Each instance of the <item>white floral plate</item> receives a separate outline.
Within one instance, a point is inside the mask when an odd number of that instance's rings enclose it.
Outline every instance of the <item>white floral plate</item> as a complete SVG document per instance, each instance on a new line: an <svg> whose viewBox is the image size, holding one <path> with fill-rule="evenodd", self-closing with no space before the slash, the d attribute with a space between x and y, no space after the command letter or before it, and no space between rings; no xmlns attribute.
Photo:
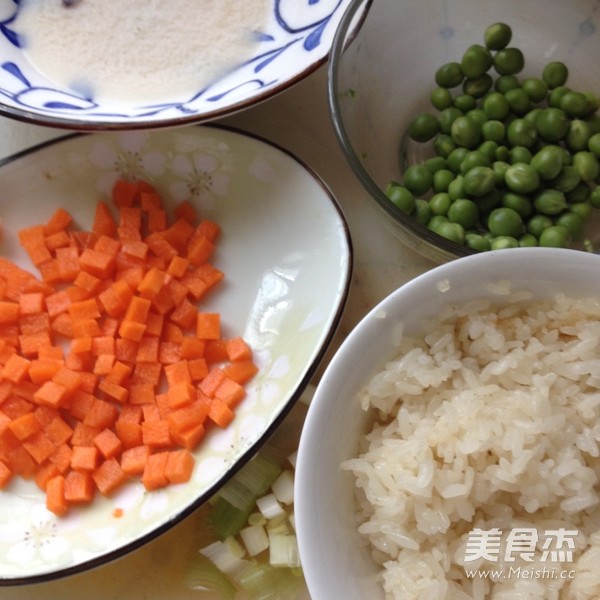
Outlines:
<svg viewBox="0 0 600 600"><path fill-rule="evenodd" d="M197 465L190 482L145 494L142 483L131 482L110 499L98 497L91 505L58 518L46 509L43 495L32 482L14 481L0 494L0 586L50 579L96 566L138 547L177 523L210 497L254 453L289 411L313 374L336 328L347 296L352 266L351 245L347 225L335 200L320 178L287 152L260 139L211 125L154 132L103 133L71 136L38 147L0 163L2 183L1 217L4 231L0 254L35 272L17 240L17 229L46 220L60 205L70 211L82 228L89 227L97 199L106 197L118 175L136 176L150 180L164 197L174 202L189 198L203 214L218 221L223 230L213 262L227 277L205 302L206 309L220 311L225 335L242 334L253 348L260 371L252 382L232 424L227 429L210 431L196 452ZM118 508L124 513L117 519L112 512Z"/></svg>
<svg viewBox="0 0 600 600"><path fill-rule="evenodd" d="M0 0L0 114L44 125L82 130L151 128L203 122L227 115L266 99L287 88L315 70L327 60L335 31L351 0L272 0L267 19L262 30L255 32L258 43L250 56L216 81L179 97L150 102L100 101L88 93L79 93L49 80L33 67L23 50L23 40L15 21L19 8L20 0ZM157 27L160 32L161 23L153 23L152 28ZM172 57L175 62L182 59L178 54Z"/></svg>

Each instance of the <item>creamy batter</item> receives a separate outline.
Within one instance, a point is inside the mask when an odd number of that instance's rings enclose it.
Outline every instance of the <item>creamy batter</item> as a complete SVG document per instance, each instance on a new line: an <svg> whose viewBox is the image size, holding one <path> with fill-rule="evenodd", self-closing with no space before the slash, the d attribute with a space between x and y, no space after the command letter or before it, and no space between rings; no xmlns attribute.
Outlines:
<svg viewBox="0 0 600 600"><path fill-rule="evenodd" d="M273 0L79 0L69 7L65 7L61 0L22 0L15 27L25 41L25 51L32 65L54 83L73 90L97 101L123 100L134 103L148 103L190 98L195 93L250 57L257 44L255 32L264 28Z"/></svg>

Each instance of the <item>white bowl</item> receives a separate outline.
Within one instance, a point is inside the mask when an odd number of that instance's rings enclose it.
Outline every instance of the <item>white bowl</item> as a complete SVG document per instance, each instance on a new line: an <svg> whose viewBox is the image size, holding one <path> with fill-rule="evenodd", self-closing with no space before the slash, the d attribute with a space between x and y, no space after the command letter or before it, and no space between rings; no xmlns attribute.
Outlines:
<svg viewBox="0 0 600 600"><path fill-rule="evenodd" d="M407 334L418 335L422 319L435 317L446 306L480 297L492 297L499 303L501 298L488 285L503 281L511 281L513 290L530 291L534 298L548 298L561 291L577 296L600 296L600 280L595 275L600 270L600 256L572 250L539 248L493 251L459 259L437 267L402 286L369 312L343 343L325 371L311 403L301 437L296 473L295 511L300 552L305 576L312 600L384 600L383 588L376 581L377 568L371 557L365 541L357 531L354 475L340 466L344 461L357 455L359 437L369 429L372 417L359 406L357 394L374 373L382 369L386 361L396 355L392 337L393 325L402 320Z"/></svg>
<svg viewBox="0 0 600 600"><path fill-rule="evenodd" d="M459 61L468 46L483 43L484 28L497 21L507 22L513 29L512 45L523 50L526 63L519 77L539 76L544 65L553 60L563 60L569 67L568 85L577 90L600 90L600 71L591 65L589 57L600 54L599 22L595 2L588 0L547 0L539 1L505 0L501 2L474 0L453 0L389 1L353 0L341 23L333 43L329 65L329 103L334 129L348 163L375 206L382 210L387 217L384 222L403 242L437 263L474 252L470 249L437 235L404 213L389 201L384 192L389 181L401 180L404 167L414 162L421 162L427 154L420 147L401 160L400 145L410 121L422 111L436 112L430 104L430 93L435 86L434 73L445 62ZM600 226L595 222L590 236L597 245L600 240ZM366 16L359 30L355 31L356 20L366 8Z"/></svg>
<svg viewBox="0 0 600 600"><path fill-rule="evenodd" d="M79 93L50 80L31 65L15 26L15 18L20 8L19 3L12 0L0 0L0 53L2 60L0 71L0 113L6 116L43 125L84 130L148 128L202 122L227 115L264 100L289 87L313 71L326 61L336 28L350 0L322 0L318 2L299 2L295 0L272 0L263 29L255 33L259 40L249 56L239 56L239 63L230 69L227 74L207 85L203 84L177 97L167 97L152 102L119 100L96 101L93 94ZM174 71L182 60L189 61L190 57L177 54L171 57ZM63 10L74 12L88 8L83 3ZM157 81L156 85L168 92L168 82ZM161 24L150 26L160 32ZM235 24L236 19L230 17L228 23ZM93 89L94 81L88 85Z"/></svg>
<svg viewBox="0 0 600 600"><path fill-rule="evenodd" d="M226 274L226 281L200 302L204 310L220 312L225 336L242 335L251 346L260 372L247 385L247 394L229 428L212 428L194 451L197 466L189 482L147 494L137 478L109 497L97 497L90 505L82 506L59 518L45 508L45 494L31 481L15 478L0 493L0 587L38 582L80 572L126 554L179 522L206 501L250 459L290 411L317 368L338 324L349 288L352 263L351 245L347 226L335 199L322 181L291 154L259 138L225 128L207 125L148 132L112 132L65 136L0 162L4 204L0 255L35 274L39 273L18 241L18 231L31 225L46 222L59 206L68 211L82 231L90 228L99 197L108 199L116 178L150 181L163 197L170 220L175 205L187 199L200 214L218 221L224 234L213 263ZM116 508L123 509L120 519L115 517Z"/></svg>

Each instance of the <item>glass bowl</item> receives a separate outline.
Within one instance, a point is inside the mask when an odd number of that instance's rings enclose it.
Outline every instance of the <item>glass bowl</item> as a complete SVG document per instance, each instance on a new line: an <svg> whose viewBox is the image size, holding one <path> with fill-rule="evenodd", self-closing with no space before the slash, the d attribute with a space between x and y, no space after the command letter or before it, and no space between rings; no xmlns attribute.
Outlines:
<svg viewBox="0 0 600 600"><path fill-rule="evenodd" d="M389 181L401 179L404 167L424 159L421 148L407 147L403 142L408 125L417 114L424 111L436 112L430 103L430 93L435 86L434 75L439 66L447 62L460 60L466 48L472 44L482 44L484 31L488 25L501 21L511 26L513 33L511 45L521 49L525 57L525 66L518 77L540 76L544 65L551 61L563 61L569 68L568 85L578 91L600 91L600 72L589 60L600 53L600 41L596 3L588 0L577 0L566 3L560 0L547 0L543 2L511 0L500 2L473 0L451 0L443 3L435 0L410 1L355 0L346 11L334 39L329 65L329 103L334 129L349 165L372 199L390 218L385 220L401 240L437 263L473 253L469 248L437 235L392 204L384 193ZM600 228L593 224L586 234L592 243L600 241ZM364 21L358 31L354 24L364 16Z"/></svg>

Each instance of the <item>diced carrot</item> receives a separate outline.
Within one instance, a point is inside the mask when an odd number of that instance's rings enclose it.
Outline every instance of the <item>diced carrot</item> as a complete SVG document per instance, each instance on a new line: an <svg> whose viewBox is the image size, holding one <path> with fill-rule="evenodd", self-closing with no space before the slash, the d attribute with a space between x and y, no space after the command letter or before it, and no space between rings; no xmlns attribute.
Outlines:
<svg viewBox="0 0 600 600"><path fill-rule="evenodd" d="M225 376L223 380L215 390L214 397L221 400L231 408L235 408L246 395L245 388L240 384Z"/></svg>
<svg viewBox="0 0 600 600"><path fill-rule="evenodd" d="M137 445L124 450L121 456L121 467L124 473L129 476L140 475L144 472L145 467L148 462L150 455L150 448L145 445Z"/></svg>
<svg viewBox="0 0 600 600"><path fill-rule="evenodd" d="M220 331L221 327L220 322L220 313L197 312L196 335L199 339L210 340L215 340L220 338Z"/></svg>
<svg viewBox="0 0 600 600"><path fill-rule="evenodd" d="M190 481L195 465L195 460L193 455L186 449L182 449L178 450L173 450L168 452L168 457L165 468L165 475L168 481L172 483L184 483Z"/></svg>
<svg viewBox="0 0 600 600"><path fill-rule="evenodd" d="M103 201L99 201L96 205L95 213L92 225L92 232L99 236L103 235L111 237L115 237L117 230L116 222L107 204Z"/></svg>
<svg viewBox="0 0 600 600"><path fill-rule="evenodd" d="M230 424L234 417L234 411L222 400L216 397L212 399L209 410L208 417L211 420L219 427L224 428Z"/></svg>
<svg viewBox="0 0 600 600"><path fill-rule="evenodd" d="M94 482L90 473L88 470L71 470L64 477L64 494L67 504L74 503L87 503L92 501L94 496Z"/></svg>
<svg viewBox="0 0 600 600"><path fill-rule="evenodd" d="M57 475L49 480L46 485L45 491L46 493L46 508L58 516L64 515L68 509L68 504L65 497L65 478L61 475Z"/></svg>
<svg viewBox="0 0 600 600"><path fill-rule="evenodd" d="M10 323L15 322L19 319L20 313L20 304L15 302L9 301L0 301L0 323Z"/></svg>
<svg viewBox="0 0 600 600"><path fill-rule="evenodd" d="M26 315L41 314L43 311L45 306L44 301L44 295L40 292L31 292L22 294L19 299L19 307L20 315Z"/></svg>
<svg viewBox="0 0 600 600"><path fill-rule="evenodd" d="M101 463L99 467L91 474L98 490L102 495L107 496L113 492L127 480L127 476L123 471L119 463L116 458L112 457L107 459Z"/></svg>
<svg viewBox="0 0 600 600"><path fill-rule="evenodd" d="M56 449L56 447L49 439L43 431L38 431L23 441L23 446L36 462L37 464L41 465L53 454Z"/></svg>
<svg viewBox="0 0 600 600"><path fill-rule="evenodd" d="M122 442L113 430L105 427L99 434L95 436L94 441L95 446L97 447L105 459L118 456L121 452L122 448Z"/></svg>
<svg viewBox="0 0 600 600"><path fill-rule="evenodd" d="M18 354L12 354L0 371L0 377L8 380L14 383L20 382L27 374L30 364L30 360Z"/></svg>
<svg viewBox="0 0 600 600"><path fill-rule="evenodd" d="M74 446L71 459L71 467L76 470L93 471L98 467L99 461L99 449L95 446Z"/></svg>
<svg viewBox="0 0 600 600"><path fill-rule="evenodd" d="M4 462L0 461L0 490L5 489L12 478L13 474L11 470Z"/></svg>
<svg viewBox="0 0 600 600"><path fill-rule="evenodd" d="M10 421L8 426L14 435L21 441L22 441L41 430L42 426L41 424L33 412L28 412Z"/></svg>
<svg viewBox="0 0 600 600"><path fill-rule="evenodd" d="M139 323L145 323L151 306L150 300L146 298L138 296L134 296L131 300L124 317L124 321L127 320Z"/></svg>
<svg viewBox="0 0 600 600"><path fill-rule="evenodd" d="M99 251L95 249L87 248L81 254L79 258L80 268L101 279L110 277L114 268L115 260L113 255Z"/></svg>
<svg viewBox="0 0 600 600"><path fill-rule="evenodd" d="M56 408L63 406L69 396L69 390L64 386L51 380L43 383L39 389L34 394L34 400L39 404L41 404Z"/></svg>
<svg viewBox="0 0 600 600"><path fill-rule="evenodd" d="M187 256L190 261L190 263L197 266L206 263L212 255L215 249L215 245L203 235L191 241L188 247Z"/></svg>
<svg viewBox="0 0 600 600"><path fill-rule="evenodd" d="M199 220L194 207L186 201L176 207L170 224L159 193L147 182L118 180L111 195L119 220L103 199L97 203L90 232L76 230L71 214L59 207L45 224L28 227L17 232L22 245L39 272L39 279L0 256L0 489L15 477L32 478L46 494L47 507L58 515L66 514L69 505L92 501L96 490L108 496L131 476L139 477L148 490L189 481L195 465L191 452L205 435L207 419L223 428L234 418L233 408L245 397L244 384L257 372L249 345L240 337L223 340L219 313L199 311L197 304L225 275L210 262L221 228L209 219Z"/></svg>
<svg viewBox="0 0 600 600"><path fill-rule="evenodd" d="M168 459L168 451L162 451L149 455L142 476L142 482L147 490L155 490L167 486L169 482L166 476L166 466Z"/></svg>
<svg viewBox="0 0 600 600"><path fill-rule="evenodd" d="M152 448L165 448L171 445L171 440L168 421L162 419L151 421L145 421L141 423L143 443Z"/></svg>

